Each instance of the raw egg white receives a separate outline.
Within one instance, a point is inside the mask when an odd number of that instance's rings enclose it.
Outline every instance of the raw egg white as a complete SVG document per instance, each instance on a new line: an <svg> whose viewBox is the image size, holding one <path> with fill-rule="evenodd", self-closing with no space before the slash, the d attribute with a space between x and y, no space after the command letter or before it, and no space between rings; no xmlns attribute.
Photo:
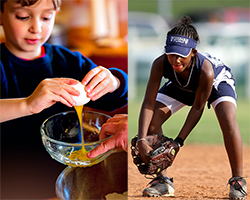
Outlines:
<svg viewBox="0 0 250 200"><path fill-rule="evenodd" d="M73 96L72 94L72 97L76 103L75 107L76 106L80 106L85 104L89 102L90 100L89 96L88 98L87 95L87 94L85 90L85 86L79 82L77 85L70 85L80 92L80 95L78 96Z"/></svg>

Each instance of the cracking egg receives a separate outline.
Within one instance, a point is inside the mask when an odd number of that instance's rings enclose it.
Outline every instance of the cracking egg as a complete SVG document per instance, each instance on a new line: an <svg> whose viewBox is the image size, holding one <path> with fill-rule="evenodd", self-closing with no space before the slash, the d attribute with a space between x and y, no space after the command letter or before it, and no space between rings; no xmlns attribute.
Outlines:
<svg viewBox="0 0 250 200"><path fill-rule="evenodd" d="M76 103L75 107L76 106L80 106L86 104L91 100L89 99L91 98L87 97L87 94L85 90L85 86L81 83L80 82L76 85L70 85L80 92L80 95L78 96L73 96L72 94L72 97Z"/></svg>

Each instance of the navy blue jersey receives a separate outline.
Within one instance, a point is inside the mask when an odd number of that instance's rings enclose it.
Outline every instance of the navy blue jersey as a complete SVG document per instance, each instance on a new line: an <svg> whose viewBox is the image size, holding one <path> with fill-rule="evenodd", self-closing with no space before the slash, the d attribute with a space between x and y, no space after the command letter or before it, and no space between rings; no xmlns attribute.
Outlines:
<svg viewBox="0 0 250 200"><path fill-rule="evenodd" d="M163 76L168 79L176 86L184 90L192 92L196 92L197 88L198 88L199 80L204 61L206 59L212 64L214 71L214 81L213 86L217 89L220 82L225 81L234 87L235 85L235 81L231 72L230 68L227 67L221 60L206 53L199 53L198 51L197 56L197 60L191 64L191 68L187 83L182 83L178 78L178 74L174 71L171 65L168 61L167 56L165 56L164 63L164 69Z"/></svg>
<svg viewBox="0 0 250 200"><path fill-rule="evenodd" d="M1 51L0 68L1 93L0 98L15 98L26 97L32 94L35 89L41 81L47 78L66 77L72 78L81 81L86 74L93 68L98 66L79 52L73 52L66 48L61 46L46 44L44 44L46 56L33 60L24 60L19 58L14 55L6 48L4 42L0 47ZM98 109L107 111L111 111L127 104L127 75L123 71L116 68L112 68L108 69L117 77L120 79L121 87L117 91L105 95L96 101L90 101L87 106Z"/></svg>
<svg viewBox="0 0 250 200"><path fill-rule="evenodd" d="M192 105L194 101L196 91L199 85L200 77L201 72L203 65L205 59L209 61L212 64L214 72L214 78L212 91L210 96L208 100L209 104L218 98L222 96L231 96L236 99L235 88L236 83L231 72L231 69L224 64L221 60L214 57L206 53L201 53L197 52L197 59L191 63L191 67L189 76L187 81L185 82L180 78L171 65L168 60L167 56L165 56L164 61L164 68L163 75L166 79L170 80L161 88L159 92L167 95L183 103L188 105ZM219 85L223 85L220 83L226 83L229 87L223 90L219 89Z"/></svg>

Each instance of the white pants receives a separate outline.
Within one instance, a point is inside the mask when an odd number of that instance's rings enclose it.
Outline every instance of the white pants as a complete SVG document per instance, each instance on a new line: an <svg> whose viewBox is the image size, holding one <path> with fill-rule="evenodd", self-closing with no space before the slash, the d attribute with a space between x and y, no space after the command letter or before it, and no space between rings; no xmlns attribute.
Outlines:
<svg viewBox="0 0 250 200"><path fill-rule="evenodd" d="M178 111L179 110L186 105L182 103L181 102L166 95L161 93L158 93L156 99L156 101L160 102L167 106L170 110L171 111L171 115ZM227 101L232 103L236 106L235 107L237 106L236 101L233 97L229 96L224 96L217 99L211 103L212 107L215 109L216 106L221 102Z"/></svg>

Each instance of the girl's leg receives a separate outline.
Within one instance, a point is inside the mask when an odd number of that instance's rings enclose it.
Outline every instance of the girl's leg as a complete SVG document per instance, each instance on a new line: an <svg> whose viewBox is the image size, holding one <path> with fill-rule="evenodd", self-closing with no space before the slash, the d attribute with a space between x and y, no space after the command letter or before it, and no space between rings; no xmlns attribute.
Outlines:
<svg viewBox="0 0 250 200"><path fill-rule="evenodd" d="M143 196L155 197L162 196L174 196L174 186L172 181L168 179L164 178L168 176L167 172L167 168L160 173L162 175L159 175L149 183L150 187L145 188L143 191ZM171 116L171 110L164 104L160 102L156 101L154 110L154 114L148 131L148 135L152 134L156 134L163 135L163 132L161 127L164 122Z"/></svg>
<svg viewBox="0 0 250 200"><path fill-rule="evenodd" d="M154 134L164 135L163 134L162 129L161 127L164 122L171 116L171 111L167 106L160 102L156 101L154 111L153 117L151 121L151 123L149 127L148 133L149 135Z"/></svg>
<svg viewBox="0 0 250 200"><path fill-rule="evenodd" d="M163 134L162 129L161 127L164 122L172 115L186 105L177 100L167 95L162 93L158 93L155 104L154 113L148 132L148 134ZM187 96L184 97L188 98Z"/></svg>
<svg viewBox="0 0 250 200"><path fill-rule="evenodd" d="M184 106L186 106L184 104L166 95L158 93L157 100L155 104L154 113L148 132L148 134L163 134L162 128L162 124L174 113L180 109ZM174 196L174 186L173 181L172 179L164 178L168 176L167 174L167 170L163 170L160 175L158 175L151 183L150 181L151 186L143 190L143 196Z"/></svg>
<svg viewBox="0 0 250 200"><path fill-rule="evenodd" d="M167 106L160 102L156 101L154 110L154 114L149 128L148 133L149 135L154 134L164 135L163 134L162 127L161 127L164 122L171 116L171 111ZM161 173L162 175L166 177L168 176L167 171L168 170L163 170Z"/></svg>
<svg viewBox="0 0 250 200"><path fill-rule="evenodd" d="M223 101L218 104L215 108L215 110L221 129L223 133L224 142L225 146L228 156L231 167L232 173L232 177L242 177L243 175L243 155L241 134L239 128L236 117L236 108L234 104L230 102L226 101Z"/></svg>

